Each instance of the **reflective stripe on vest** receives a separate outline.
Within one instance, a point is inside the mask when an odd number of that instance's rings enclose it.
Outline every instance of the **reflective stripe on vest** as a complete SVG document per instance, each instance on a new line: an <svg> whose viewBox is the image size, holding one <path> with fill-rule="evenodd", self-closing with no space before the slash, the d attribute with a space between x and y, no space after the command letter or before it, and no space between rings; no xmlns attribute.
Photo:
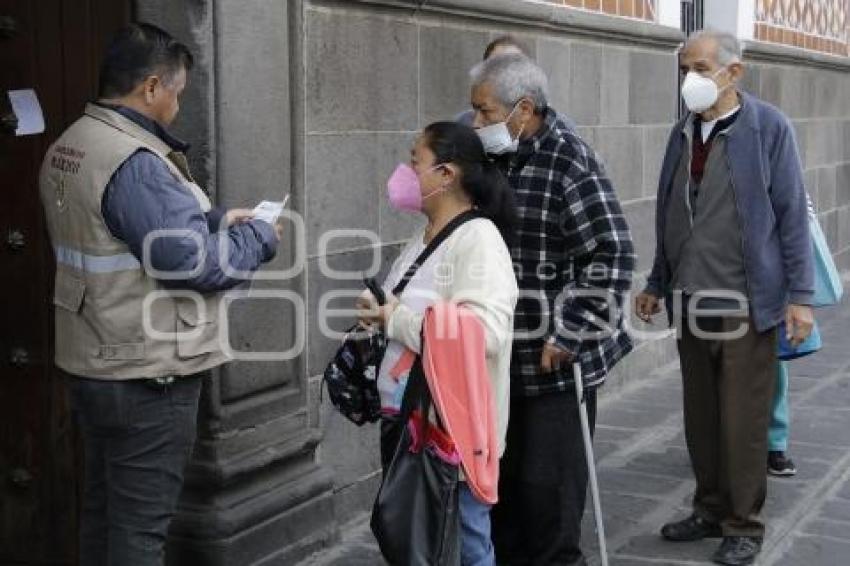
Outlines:
<svg viewBox="0 0 850 566"><path fill-rule="evenodd" d="M55 246L55 253L57 262L90 273L108 273L131 270L138 270L141 266L140 262L130 253L126 253L103 256L96 256L82 253L81 251L59 246Z"/></svg>

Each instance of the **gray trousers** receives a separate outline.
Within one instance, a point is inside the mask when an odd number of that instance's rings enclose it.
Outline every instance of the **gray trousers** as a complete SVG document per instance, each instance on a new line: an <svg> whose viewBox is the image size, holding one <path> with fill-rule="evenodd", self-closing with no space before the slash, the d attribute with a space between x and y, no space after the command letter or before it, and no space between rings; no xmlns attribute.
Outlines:
<svg viewBox="0 0 850 566"><path fill-rule="evenodd" d="M201 384L201 377L182 377L169 386L155 386L145 381L104 381L73 377L69 380L72 410L83 437L85 457L84 493L80 521L80 566L160 566L163 562L166 536L182 487L184 470L192 451L196 435L196 422Z"/></svg>

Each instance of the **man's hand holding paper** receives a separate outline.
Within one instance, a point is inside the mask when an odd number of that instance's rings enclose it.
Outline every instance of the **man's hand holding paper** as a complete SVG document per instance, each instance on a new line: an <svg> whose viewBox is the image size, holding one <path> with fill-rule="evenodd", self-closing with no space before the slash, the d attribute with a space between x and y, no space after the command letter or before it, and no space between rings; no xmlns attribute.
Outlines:
<svg viewBox="0 0 850 566"><path fill-rule="evenodd" d="M261 201L253 210L253 219L264 221L274 226L278 239L282 239L283 230L283 226L280 218L290 195L286 195L283 200L278 202L272 201Z"/></svg>

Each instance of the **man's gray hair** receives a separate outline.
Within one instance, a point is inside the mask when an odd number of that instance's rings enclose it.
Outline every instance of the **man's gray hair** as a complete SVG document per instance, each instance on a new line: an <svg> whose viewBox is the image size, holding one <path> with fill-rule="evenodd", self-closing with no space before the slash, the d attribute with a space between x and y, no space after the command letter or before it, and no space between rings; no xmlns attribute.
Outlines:
<svg viewBox="0 0 850 566"><path fill-rule="evenodd" d="M687 43L703 39L710 39L716 42L717 48L717 63L723 66L741 62L742 58L742 49L741 44L737 37L731 33L710 29L704 29L693 34L688 38Z"/></svg>
<svg viewBox="0 0 850 566"><path fill-rule="evenodd" d="M512 107L523 98L528 98L532 100L536 110L544 110L548 104L548 80L544 72L532 61L526 55L510 53L496 56L477 64L470 72L471 83L474 88L486 83L492 88L496 99L506 107Z"/></svg>

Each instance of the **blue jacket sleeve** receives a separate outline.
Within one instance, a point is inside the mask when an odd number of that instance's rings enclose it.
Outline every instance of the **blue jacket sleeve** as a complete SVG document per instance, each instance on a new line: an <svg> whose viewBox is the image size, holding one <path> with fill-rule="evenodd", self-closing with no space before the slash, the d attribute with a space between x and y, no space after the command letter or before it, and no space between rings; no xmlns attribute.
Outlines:
<svg viewBox="0 0 850 566"><path fill-rule="evenodd" d="M789 291L789 302L796 304L812 304L814 292L814 271L811 240L808 221L808 204L804 185L802 167L792 126L783 118L780 123L770 156L771 174L771 194L778 228L785 274Z"/></svg>
<svg viewBox="0 0 850 566"><path fill-rule="evenodd" d="M214 207L206 213L206 217L209 230L212 233L219 231L222 227L222 222L226 214L226 210L221 207Z"/></svg>
<svg viewBox="0 0 850 566"><path fill-rule="evenodd" d="M196 269L202 256L204 256L202 267L190 277L178 279L160 279L163 286L209 292L228 289L242 283L244 279L231 276L233 271L252 272L274 256L277 244L277 237L272 226L257 219L219 231L209 229L220 221L221 215L215 212L205 214L194 197L173 174L159 157L150 152L142 150L130 157L114 174L104 194L102 205L103 215L112 234L126 243L135 257L145 266L144 243L146 237L158 230L184 230L195 236L158 236L149 247L148 265L159 271L168 272L190 272ZM231 275L226 274L224 266L231 265ZM224 247L227 251L227 257L220 256Z"/></svg>
<svg viewBox="0 0 850 566"><path fill-rule="evenodd" d="M643 291L658 298L664 297L665 293L665 265L666 261L663 254L662 243L663 232L662 227L663 216L664 212L662 192L664 188L659 188L656 203L656 214L655 231L656 237L653 263Z"/></svg>
<svg viewBox="0 0 850 566"><path fill-rule="evenodd" d="M663 239L666 202L666 190L681 154L681 139L678 134L681 130L681 121L672 130L667 143L659 177L656 201L655 234L655 247L653 263L645 285L644 292L660 298L665 296L668 284L667 263L663 248Z"/></svg>

